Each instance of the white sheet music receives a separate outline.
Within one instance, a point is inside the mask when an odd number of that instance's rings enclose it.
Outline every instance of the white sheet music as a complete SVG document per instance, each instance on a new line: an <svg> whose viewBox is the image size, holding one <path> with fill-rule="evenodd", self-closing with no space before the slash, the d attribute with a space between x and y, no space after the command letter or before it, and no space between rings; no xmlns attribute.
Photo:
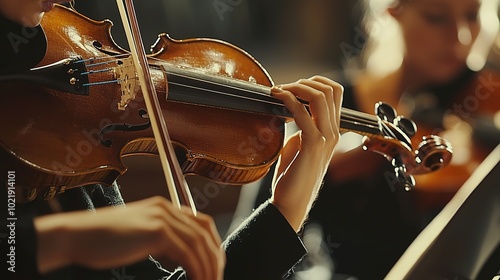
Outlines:
<svg viewBox="0 0 500 280"><path fill-rule="evenodd" d="M459 190L453 198L412 243L400 259L385 278L390 280L413 279L475 279L486 261L493 251L500 243L500 144L495 149L483 162L474 173Z"/></svg>

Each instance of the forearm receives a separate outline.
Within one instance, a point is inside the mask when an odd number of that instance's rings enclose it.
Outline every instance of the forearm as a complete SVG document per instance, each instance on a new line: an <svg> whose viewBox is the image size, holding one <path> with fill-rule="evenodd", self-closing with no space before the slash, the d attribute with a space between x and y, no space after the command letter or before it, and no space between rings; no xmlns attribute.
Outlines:
<svg viewBox="0 0 500 280"><path fill-rule="evenodd" d="M38 251L38 264L41 272L46 273L56 269L71 266L84 268L88 270L107 271L114 268L128 266L145 260L151 255L160 259L166 259L186 269L190 279L219 279L222 275L224 264L224 254L221 246L220 237L216 234L214 221L208 216L200 213L196 216L177 209L166 199L159 197L155 197L130 203L125 207L108 207L100 208L96 212L80 211L48 215L37 219L35 223L39 242ZM151 270L158 270L158 275L170 275L165 271L152 266ZM140 272L141 276L150 272Z"/></svg>
<svg viewBox="0 0 500 280"><path fill-rule="evenodd" d="M127 265L147 258L152 251L154 241L152 237L155 234L147 234L152 231L147 226L138 230L134 227L137 223L133 214L128 212L126 208L106 207L95 212L81 211L53 214L39 217L35 219L34 223L37 235L37 255L38 269L42 274L71 265L86 267L92 269L105 269ZM143 217L146 222L148 217ZM130 219L124 222L127 217Z"/></svg>
<svg viewBox="0 0 500 280"><path fill-rule="evenodd" d="M276 179L273 185L273 192L272 201L286 218L295 231L299 231L316 197L339 138L340 106L342 102L342 96L343 88L338 84L324 77L315 76L309 79L302 79L295 83L284 85L278 88L273 88L272 95L281 100L293 114L295 122L300 130L289 138L284 147L277 166ZM308 101L309 105L307 110L297 98Z"/></svg>
<svg viewBox="0 0 500 280"><path fill-rule="evenodd" d="M34 221L35 228L37 233L37 252L36 256L38 265L38 269L41 274L67 266L73 262L73 258L71 252L77 252L73 247L76 242L72 242L73 238L73 233L68 229L67 225L71 218L72 214L65 214L53 215L36 218Z"/></svg>
<svg viewBox="0 0 500 280"><path fill-rule="evenodd" d="M325 168L321 166L316 167L322 155L318 153L310 153L300 152L294 160L292 165L285 172L290 174L284 174L278 175L273 184L277 186L270 200L279 210L287 220L296 232L300 231L315 200L321 187L325 172Z"/></svg>

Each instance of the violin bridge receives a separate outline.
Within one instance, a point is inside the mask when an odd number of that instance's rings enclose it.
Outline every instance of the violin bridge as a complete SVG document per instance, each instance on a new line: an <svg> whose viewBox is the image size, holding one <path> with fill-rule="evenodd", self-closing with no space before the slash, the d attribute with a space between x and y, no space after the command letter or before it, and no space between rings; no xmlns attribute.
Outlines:
<svg viewBox="0 0 500 280"><path fill-rule="evenodd" d="M137 77L132 59L132 57L128 57L119 61L117 66L115 68L115 76L117 80L121 87L121 99L118 104L118 109L123 111L131 101L135 99L137 93L140 88L137 82Z"/></svg>

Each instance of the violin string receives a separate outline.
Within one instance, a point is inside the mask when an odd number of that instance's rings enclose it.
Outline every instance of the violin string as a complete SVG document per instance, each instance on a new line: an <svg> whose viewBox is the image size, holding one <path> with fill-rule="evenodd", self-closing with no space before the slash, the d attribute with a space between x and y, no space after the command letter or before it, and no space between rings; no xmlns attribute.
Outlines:
<svg viewBox="0 0 500 280"><path fill-rule="evenodd" d="M378 121L372 115L344 108L343 112L346 117L351 117L357 120L361 120L370 121L377 125ZM241 88L232 87L226 84L222 84L204 80L197 80L221 86L229 87L237 90L244 91L251 94L255 94L257 96L263 96L270 97L270 94L247 89ZM119 61L118 59L103 62L85 65L88 67L102 65ZM112 68L108 68L103 70L91 70L82 74L80 75L95 73L105 72L114 70ZM285 106L278 101L276 102L264 101L257 99L251 99L249 100L260 102L266 102L278 106ZM90 58L85 60L81 60L78 62L84 62L100 60L105 59L109 59L106 57L100 57L96 58ZM128 56L130 54L119 54L112 57L115 58L120 58ZM193 79L193 77L176 73L176 75L189 79ZM157 58L150 58L150 59L165 63L165 61ZM219 94L228 94L222 92L216 91L212 91ZM232 97L245 98L237 95L231 95ZM192 87L199 90L206 90L202 88ZM189 86L180 84L178 85L185 86ZM131 67L130 65L125 67Z"/></svg>
<svg viewBox="0 0 500 280"><path fill-rule="evenodd" d="M174 75L185 78L193 79L199 81L205 82L210 84L238 90L240 91L249 93L254 94L257 96L261 96L270 97L270 95L254 91L249 89L239 88L234 87L224 84L219 84L211 81L201 80L195 78L180 74L176 73L174 74L170 73L168 74ZM239 98L266 103L273 105L283 105L277 102L270 101L266 101L260 100L256 98L252 98L219 91L215 90L209 90L217 94L224 95ZM195 86L193 86L186 84L176 83L169 81L169 83L170 83L181 86L188 87L199 90L207 90L207 89ZM167 74L166 71L165 74Z"/></svg>
<svg viewBox="0 0 500 280"><path fill-rule="evenodd" d="M382 131L384 136L387 135L392 138L394 139L398 139L392 130L388 127L386 123L382 122L380 122L382 127Z"/></svg>
<svg viewBox="0 0 500 280"><path fill-rule="evenodd" d="M85 63L90 62L90 64L85 64L86 69L87 68L114 63L118 64L120 60L115 58L120 58L128 56L128 54L113 55L113 59L96 63L92 62L97 61L108 59L108 57L102 57L83 59L75 61L77 63ZM87 87L100 85L104 85L114 83L119 83L123 80L119 79L114 79L116 80L111 80L103 81L88 83L83 84L82 86ZM80 74L80 76L107 72L111 72L115 70L115 68L103 68L105 69L93 70L89 70ZM127 67L133 67L131 66L124 66ZM137 79L136 77L131 79Z"/></svg>
<svg viewBox="0 0 500 280"><path fill-rule="evenodd" d="M350 124L356 126L364 126L362 127L373 129L379 131L379 126L377 125L362 124L356 121L348 120L344 120L346 119L341 118L341 122L348 124Z"/></svg>
<svg viewBox="0 0 500 280"><path fill-rule="evenodd" d="M280 101L276 100L276 102L264 101L259 99L259 96L272 97L270 94L256 91L254 90L236 87L232 86L227 83L219 83L212 81L199 79L192 76L186 75L179 73L169 73L164 70L164 74L168 74L175 75L188 79L192 79L203 82L223 87L226 87L245 92L255 95L256 97L252 99L250 98L246 98L253 101L262 102L277 106L284 106ZM378 126L378 120L375 116L365 113L343 108L342 114L346 116L346 117L350 117L359 122L365 122L370 123L375 126ZM240 98L244 98L238 95L230 95L233 97ZM223 92L212 91L219 94L228 94ZM166 63L163 60L155 59L163 63ZM187 69L182 69L186 72L190 72ZM194 88L204 90L206 90L202 88ZM271 88L267 87L270 92ZM181 85L184 86L189 86L187 85Z"/></svg>
<svg viewBox="0 0 500 280"><path fill-rule="evenodd" d="M341 120L353 124L362 125L366 127L377 128L378 130L378 122L376 118L367 114L366 115L371 117L369 119L365 116L358 116L352 113L355 111L343 110L341 116ZM177 83L170 81L169 84L181 86L206 91L212 92L218 94L234 97L247 100L254 101L262 103L267 103L279 107L284 108L285 106L284 104L277 101L275 102L269 101L265 101L255 98L248 97L236 95L232 94L209 89L201 88L195 86Z"/></svg>
<svg viewBox="0 0 500 280"><path fill-rule="evenodd" d="M74 62L80 63L84 63L103 60L109 59L109 57L93 57L86 59L81 59ZM129 54L117 54L112 56L111 55L112 60L108 60L112 62L119 60L115 58L121 58L129 56Z"/></svg>
<svg viewBox="0 0 500 280"><path fill-rule="evenodd" d="M102 85L114 83L118 83L122 81L119 79L115 79L117 80L112 80L96 82L83 84L82 86L87 87L91 86Z"/></svg>
<svg viewBox="0 0 500 280"><path fill-rule="evenodd" d="M99 63L87 64L84 66L88 67L94 67L102 65L104 65L117 62L119 60L109 60L111 61L97 62Z"/></svg>
<svg viewBox="0 0 500 280"><path fill-rule="evenodd" d="M242 96L216 90L211 90L195 86L184 84L176 83L169 81L171 84L185 87L189 87L197 90L208 91L218 94L246 100L249 100L254 102L265 103L282 108L286 106L278 100L274 101L264 100L260 99L261 96L272 97L269 93L265 93L254 90L236 87L221 83L210 81L197 79L191 76L179 74L179 73L171 74L173 73L167 73L169 74L178 76L189 79L194 79L215 85L231 88L236 90L243 91L255 96L253 97ZM379 123L378 119L372 115L352 110L346 108L342 108L341 120L346 122L373 127L378 127ZM91 64L85 65L88 67L93 67L118 62L120 59L114 59L101 62L93 63L95 61L109 59L104 57L102 58L91 58L78 61L81 62L92 62ZM91 86L102 85L122 82L118 79L115 80L96 82L84 84L83 86ZM86 75L113 71L115 68L105 68L107 69L95 70L90 70L80 74L82 75ZM122 58L128 56L128 54L120 54L112 57L114 58ZM384 125L385 129L389 134L393 132ZM155 58L150 59L155 60L165 63L165 61ZM124 66L128 68L133 66ZM267 89L272 90L269 87Z"/></svg>
<svg viewBox="0 0 500 280"><path fill-rule="evenodd" d="M373 126L378 126L379 120L375 116L361 112L353 110L346 108L342 108L342 114L345 118L349 118L355 121L370 123Z"/></svg>
<svg viewBox="0 0 500 280"><path fill-rule="evenodd" d="M104 68L106 69L94 70L90 70L86 72L81 73L80 75L87 75L100 73L107 72L111 72L115 69L113 68Z"/></svg>
<svg viewBox="0 0 500 280"><path fill-rule="evenodd" d="M374 123L378 124L378 120L376 116L366 113L362 112L347 108L343 108L343 112L347 115L351 116L354 118L359 118L369 120L373 122Z"/></svg>
<svg viewBox="0 0 500 280"><path fill-rule="evenodd" d="M170 73L166 71L161 71L165 74L175 75L188 79L196 80L202 82L208 83L219 86L224 87L231 88L237 90L242 91L259 96L271 97L270 93L271 88L266 86L262 85L262 87L267 89L269 92L260 92L253 90L245 88L240 88L232 86L228 84L219 83L212 81L200 79L196 78L192 76L186 75L179 73ZM154 58L151 59L154 60L161 62L162 64L171 65L164 62L166 61L160 59ZM187 67L186 69L183 69L183 71L188 73L189 75L189 71ZM270 103L274 105L278 105L278 103L271 103L269 100L265 103ZM256 99L252 101L263 101L261 100ZM239 97L241 96L233 95L231 96L235 97ZM225 94L222 92L215 92L221 94ZM218 77L222 79L223 76ZM241 80L237 81L243 82L245 82ZM229 78L225 78L229 80L231 79ZM201 88L195 88L198 89L203 89ZM183 85L186 86L188 85Z"/></svg>
<svg viewBox="0 0 500 280"><path fill-rule="evenodd" d="M219 83L212 81L195 78L196 77L186 75L179 73L169 73L163 70L164 74L176 75L184 78L198 81L208 83L214 85L233 89L245 92L256 95L256 96L260 96L271 97L270 92L271 88L270 87L262 86L267 90L269 90L269 93L265 92L260 92L246 88L240 88L232 86L228 84Z"/></svg>
<svg viewBox="0 0 500 280"><path fill-rule="evenodd" d="M349 124L362 126L370 128L378 129L379 127L377 122L370 119L366 119L357 117L351 113L343 111L341 115L341 121L345 123L349 123ZM81 86L92 86L103 85L113 83L118 83L122 81L120 78L116 80L104 81L84 84ZM208 91L213 92L219 94L227 94L217 91L213 90L203 89L204 91ZM393 134L391 130L384 126L385 128L386 134ZM274 105L284 108L284 104L275 102ZM239 98L244 98L261 102L263 101L258 100L239 96L235 96ZM171 82L171 84L179 85L179 84ZM192 87L187 85L180 85L183 86ZM233 96L235 95L230 95Z"/></svg>
<svg viewBox="0 0 500 280"><path fill-rule="evenodd" d="M112 58L110 61L108 57L94 57L86 59L81 59L74 62L76 63L85 63L85 66L88 67L93 67L108 64L113 63L117 63L121 60L119 58L127 57L129 55L127 54L118 54L120 55L116 55L112 56L113 60ZM108 60L106 61L94 63L94 61L100 61L103 60Z"/></svg>
<svg viewBox="0 0 500 280"><path fill-rule="evenodd" d="M215 90L209 90L212 92L218 94L239 98L257 102L270 104L276 106L284 107L284 104L277 100L277 98L275 102L266 100L259 99L260 96L270 97L271 96L263 93L248 89L235 88L226 84L218 83L211 81L202 80L208 83L239 90L255 95L255 97L253 98L237 95L232 94ZM353 122L366 123L369 125L377 127L378 126L378 122L377 118L373 116L368 114L347 109L343 109L342 114L343 117L350 118ZM183 84L175 83L169 80L169 83L181 86L188 87L195 89L207 91L207 89L201 88L194 86ZM194 79L191 77L177 73L173 74L171 73L169 74Z"/></svg>
<svg viewBox="0 0 500 280"><path fill-rule="evenodd" d="M238 88L229 86L225 84L221 84L203 80L203 82L207 82L221 86L229 87L234 89L247 92L256 96L254 98L242 96L216 90L211 90L190 85L177 83L170 81L169 84L176 85L191 88L204 91L209 91L213 93L243 99L261 103L265 103L282 108L285 108L284 104L277 100L277 98L275 102L267 100L265 101L258 98L258 97L263 96L269 97L270 95L255 91L254 90ZM372 127L378 127L378 120L373 116L365 113L359 112L345 108L343 109L341 117L343 121L349 122L353 124L357 124ZM193 78L193 77L176 73L176 75L186 78ZM93 83L87 85L99 85L106 84L102 82L100 83ZM120 80L115 80L114 82L120 82Z"/></svg>
<svg viewBox="0 0 500 280"><path fill-rule="evenodd" d="M209 81L203 80L197 80L204 82L208 82L216 85L223 86L242 91L259 96L263 96L270 97L270 94L242 88L233 87L226 84L221 84ZM105 72L114 70L111 68L103 70L91 70L87 72L81 74L81 75L95 73ZM88 67L103 65L108 63L112 63L119 60L112 60L104 62L96 63L85 65ZM257 99L249 99L253 101L266 102L278 106L284 106L282 103L266 101L264 101ZM92 58L84 60L80 60L79 62L85 62L98 60L103 59L108 59L105 57L100 58ZM193 79L193 76L182 75L176 72L176 75L189 79ZM112 57L117 58L128 56L130 54L119 54ZM157 58L150 58L150 59L165 63L165 61ZM235 95L230 95L233 97L242 98L241 96ZM225 94L225 93L217 91L213 92L220 94ZM185 87L189 85L184 85L178 84ZM205 90L201 88L197 88L195 89ZM130 66L124 66L127 67L132 67Z"/></svg>

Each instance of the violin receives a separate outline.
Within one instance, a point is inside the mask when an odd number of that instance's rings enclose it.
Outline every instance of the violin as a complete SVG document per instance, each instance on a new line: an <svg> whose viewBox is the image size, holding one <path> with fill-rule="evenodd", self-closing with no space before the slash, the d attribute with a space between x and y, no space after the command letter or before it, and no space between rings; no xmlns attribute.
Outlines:
<svg viewBox="0 0 500 280"><path fill-rule="evenodd" d="M17 171L16 194L24 194L27 202L42 194L47 200L68 189L95 183L109 185L128 169L121 161L125 156L157 154L157 146L153 134L151 121L129 52L117 45L111 37L111 21L95 21L64 6L56 5L53 11L46 14L41 24L46 37L47 50L41 62L27 72L1 75L0 90L3 94L0 123L0 172ZM294 119L281 102L270 96L273 80L260 63L243 50L228 43L211 39L175 40L161 33L148 56L149 71L171 139L185 175L199 175L224 184L245 184L263 177L277 159L283 146L285 124ZM412 121L400 116L393 118L395 111L387 104L377 103L374 116L343 108L341 114L342 132L351 131L365 136L364 147L368 150L382 154L393 164L395 173L408 189L414 185L413 174L423 174L440 169L451 160L452 148L448 141L438 136L425 136L417 146L410 139L417 129Z"/></svg>
<svg viewBox="0 0 500 280"><path fill-rule="evenodd" d="M455 149L454 158L447 166L437 172L419 175L415 177L417 183L419 187L415 193L415 201L417 208L421 211L432 211L445 205L465 182L477 169L479 165L500 142L500 127L497 120L500 113L500 71L486 67L480 71L471 73L468 77L459 83L456 90L450 90L449 95L453 96L443 105L444 109L429 104L434 102L416 102L417 112L414 113L414 119L419 125L421 133L437 133L451 142Z"/></svg>

